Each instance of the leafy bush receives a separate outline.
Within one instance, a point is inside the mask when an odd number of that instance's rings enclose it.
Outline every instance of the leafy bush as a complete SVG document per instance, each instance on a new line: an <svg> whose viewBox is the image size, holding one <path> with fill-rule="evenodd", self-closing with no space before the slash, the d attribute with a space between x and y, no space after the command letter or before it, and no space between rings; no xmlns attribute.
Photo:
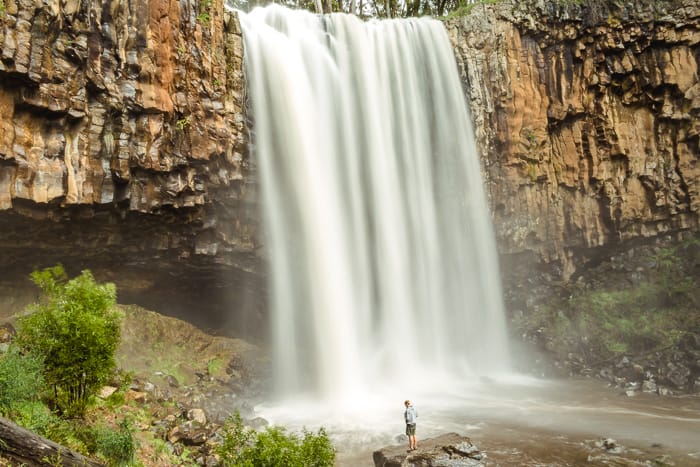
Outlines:
<svg viewBox="0 0 700 467"><path fill-rule="evenodd" d="M120 328L121 316L113 307L116 300L116 291L113 284L97 284L89 270L84 271L78 276L69 280L62 266L53 267L32 273L31 278L44 292L45 300L29 307L31 314L19 320L18 325L17 342L23 350L32 352L44 359L44 378L52 393L48 399L49 405L63 415L82 415L89 400L103 384L109 380L116 365L114 355L120 339Z"/></svg>
<svg viewBox="0 0 700 467"><path fill-rule="evenodd" d="M88 450L81 434L86 428L82 423L78 424L74 423L70 420L63 419L54 414L45 404L39 401L30 401L16 404L13 408L11 415L11 419L19 425L42 436L67 447L74 450L87 454Z"/></svg>
<svg viewBox="0 0 700 467"><path fill-rule="evenodd" d="M22 401L13 405L12 413L8 414L13 421L19 425L24 427L29 430L47 437L57 423L57 417L53 415L46 405L38 401Z"/></svg>
<svg viewBox="0 0 700 467"><path fill-rule="evenodd" d="M96 450L106 458L110 466L125 466L133 464L136 448L131 427L127 420L122 420L118 430L103 427L96 430Z"/></svg>
<svg viewBox="0 0 700 467"><path fill-rule="evenodd" d="M15 405L24 402L37 400L39 392L43 384L43 364L41 359L32 354L22 355L17 347L12 345L4 355L0 356L0 415L7 415Z"/></svg>
<svg viewBox="0 0 700 467"><path fill-rule="evenodd" d="M272 467L284 465L290 467L316 467L333 466L335 458L335 451L323 427L316 434L303 429L302 436L288 432L282 427L269 427L264 431L259 433L250 428L244 427L240 415L235 413L226 423L223 429L223 443L216 452L221 456L222 465L229 467Z"/></svg>

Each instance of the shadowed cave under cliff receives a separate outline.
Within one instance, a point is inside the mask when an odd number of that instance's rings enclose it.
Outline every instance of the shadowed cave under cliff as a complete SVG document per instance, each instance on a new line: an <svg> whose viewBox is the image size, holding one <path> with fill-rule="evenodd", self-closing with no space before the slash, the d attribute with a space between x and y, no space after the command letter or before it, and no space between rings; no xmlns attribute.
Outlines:
<svg viewBox="0 0 700 467"><path fill-rule="evenodd" d="M0 256L0 290L8 291L0 296L0 316L5 318L22 312L26 306L39 298L39 289L33 285L28 275L33 271L61 263L71 277L86 269L91 270L98 281L114 282L117 288L119 304L133 304L190 322L210 333L244 337L259 341L266 338L265 310L267 293L262 260L253 253L230 251L219 255L196 254L192 230L197 222L190 222L179 212L169 216L124 212L117 209L62 209L60 215L53 211L37 211L32 203L15 203L15 210L1 213L0 247L4 253ZM180 238L180 243L173 246L171 238Z"/></svg>

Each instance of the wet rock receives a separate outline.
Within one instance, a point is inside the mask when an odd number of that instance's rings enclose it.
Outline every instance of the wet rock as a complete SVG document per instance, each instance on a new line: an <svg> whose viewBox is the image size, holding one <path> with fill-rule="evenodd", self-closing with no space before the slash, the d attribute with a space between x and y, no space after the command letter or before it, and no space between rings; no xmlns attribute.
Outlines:
<svg viewBox="0 0 700 467"><path fill-rule="evenodd" d="M420 441L417 451L407 452L406 445L385 447L373 453L374 466L379 467L406 467L410 466L431 467L468 467L484 465L483 461L486 456L473 444L469 438L454 433L450 433L437 437Z"/></svg>
<svg viewBox="0 0 700 467"><path fill-rule="evenodd" d="M256 417L246 422L246 425L256 430L260 430L268 426L269 426L269 422L265 419L261 417Z"/></svg>
<svg viewBox="0 0 700 467"><path fill-rule="evenodd" d="M665 377L667 381L668 381L678 388L683 389L687 388L688 384L688 380L691 373L690 370L682 363L677 361L675 362L669 362L667 366Z"/></svg>
<svg viewBox="0 0 700 467"><path fill-rule="evenodd" d="M599 448L604 450L608 452L618 454L624 452L624 448L618 444L616 440L611 438L602 438L594 444Z"/></svg>
<svg viewBox="0 0 700 467"><path fill-rule="evenodd" d="M631 390L636 391L640 389L641 385L639 382L629 382L628 384L627 382L626 388L627 390Z"/></svg>
<svg viewBox="0 0 700 467"><path fill-rule="evenodd" d="M630 365L630 361L627 356L625 356L617 363L616 367L619 368L625 368L629 366Z"/></svg>
<svg viewBox="0 0 700 467"><path fill-rule="evenodd" d="M643 392L652 393L658 393L658 387L656 383L652 380L645 380L642 385L642 390Z"/></svg>
<svg viewBox="0 0 700 467"><path fill-rule="evenodd" d="M667 2L662 15L648 7L645 14L609 10L582 20L583 10L547 9L548 2L498 2L475 9L469 14L445 21L462 79L469 87L468 95L478 146L485 151L484 164L499 251L520 258L531 251L548 263L559 263L562 278L567 279L598 249L629 238L654 237L667 232L698 228L698 217L694 214L700 207L700 170L697 147L689 148L684 139L700 115L696 41L687 41L682 37L697 37L700 30L697 19L700 14L697 0L681 0L682 8ZM638 256L637 249L619 257L614 267L633 284L639 280L637 267L627 263ZM601 139L589 140L589 129ZM640 2L625 2L624 10ZM678 89L674 96L664 88ZM669 160L665 154L679 154Z"/></svg>

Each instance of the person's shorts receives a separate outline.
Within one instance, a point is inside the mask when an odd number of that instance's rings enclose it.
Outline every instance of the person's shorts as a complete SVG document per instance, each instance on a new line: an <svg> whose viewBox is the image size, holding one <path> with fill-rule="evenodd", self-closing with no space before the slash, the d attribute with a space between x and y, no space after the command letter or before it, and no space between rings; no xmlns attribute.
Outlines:
<svg viewBox="0 0 700 467"><path fill-rule="evenodd" d="M407 424L406 427L406 435L411 436L415 435L416 429L416 424Z"/></svg>

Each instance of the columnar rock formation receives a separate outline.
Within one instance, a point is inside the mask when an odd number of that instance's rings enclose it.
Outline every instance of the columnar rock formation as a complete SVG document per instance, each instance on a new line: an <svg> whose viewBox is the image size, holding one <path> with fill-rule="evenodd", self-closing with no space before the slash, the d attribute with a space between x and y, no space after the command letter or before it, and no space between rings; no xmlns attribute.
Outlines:
<svg viewBox="0 0 700 467"><path fill-rule="evenodd" d="M253 165L248 156L241 35L236 17L225 13L221 0L138 0L119 2L1 0L0 23L0 251L1 289L36 267L63 261L68 268L89 267L116 282L122 293L149 307L168 299L195 313L218 299L220 315L232 297L258 311L263 308L259 233ZM595 0L582 4L535 1L476 5L469 15L446 22L468 94L483 155L499 246L505 259L527 255L565 279L597 252L627 239L697 229L700 200L699 136L700 132L700 9L695 1L629 2L633 11Z"/></svg>
<svg viewBox="0 0 700 467"><path fill-rule="evenodd" d="M63 216L63 211L80 206L82 219L106 207L123 215L130 211L148 214L208 206L217 201L242 198L245 171L246 135L243 109L242 46L237 20L224 13L221 2L182 2L166 0L144 0L133 2L89 2L85 1L45 2L4 0L5 10L0 17L0 76L3 80L0 89L0 209L38 218ZM165 232L150 241L170 248L180 240ZM251 240L244 230L232 233L243 246ZM207 253L217 245L204 240L203 246L192 251ZM210 217L205 213L196 213L203 223Z"/></svg>
<svg viewBox="0 0 700 467"><path fill-rule="evenodd" d="M582 4L537 1L477 5L469 15L446 22L469 97L484 161L500 250L502 254L536 253L537 257L560 267L559 274L568 278L594 249L629 239L698 228L700 201L700 23L700 9L696 1L660 2L626 2L626 7L596 0Z"/></svg>
<svg viewBox="0 0 700 467"><path fill-rule="evenodd" d="M182 265L224 263L241 271L255 272L259 265L254 252L257 210L249 208L250 174L244 106L245 90L242 65L242 40L237 18L225 12L221 1L142 0L119 2L3 0L0 15L0 221L4 225L0 234L0 269L21 273L60 260L81 267L113 269L128 264L155 267L154 261L163 262L173 274Z"/></svg>

